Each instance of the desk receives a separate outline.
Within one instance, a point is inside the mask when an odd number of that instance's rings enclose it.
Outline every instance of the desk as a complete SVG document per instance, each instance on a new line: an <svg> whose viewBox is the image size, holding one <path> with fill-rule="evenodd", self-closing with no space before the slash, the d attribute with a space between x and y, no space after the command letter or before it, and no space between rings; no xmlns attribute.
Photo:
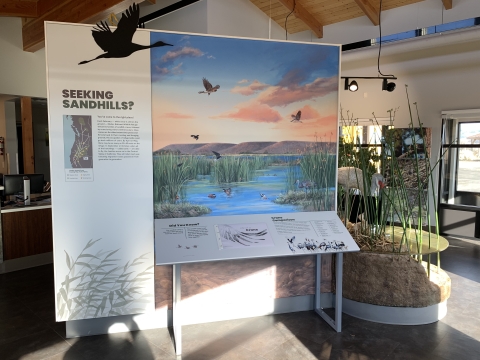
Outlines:
<svg viewBox="0 0 480 360"><path fill-rule="evenodd" d="M1 208L2 245L3 251L3 261L25 257L53 251L52 218L50 201L43 201L35 205L24 207L15 207L11 205Z"/></svg>

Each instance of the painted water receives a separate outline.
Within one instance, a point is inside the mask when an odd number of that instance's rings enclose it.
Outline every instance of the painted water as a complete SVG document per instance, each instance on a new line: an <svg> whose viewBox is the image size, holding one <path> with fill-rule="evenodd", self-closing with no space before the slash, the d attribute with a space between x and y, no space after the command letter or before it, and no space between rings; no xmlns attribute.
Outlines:
<svg viewBox="0 0 480 360"><path fill-rule="evenodd" d="M154 157L154 174L155 218L187 217L196 216L214 216L281 213L290 212L333 210L335 188L326 185L333 182L320 174L327 174L322 168L322 160L303 155L258 156L246 155L223 157L219 161L205 156L180 155L168 154ZM328 154L323 163L323 169L328 168L325 164L330 163L332 167L336 162L328 160Z"/></svg>
<svg viewBox="0 0 480 360"><path fill-rule="evenodd" d="M255 173L255 180L248 182L241 182L218 185L210 182L210 175L202 176L198 180L190 181L186 184L186 196L185 201L194 204L202 205L211 209L211 213L204 216L233 215L237 215L261 213L274 213L299 211L298 208L292 205L281 205L273 202L277 197L286 192L287 176L288 166L273 165L264 170L257 170ZM223 189L231 189L229 196ZM207 197L213 193L216 198ZM259 194L265 194L264 198Z"/></svg>

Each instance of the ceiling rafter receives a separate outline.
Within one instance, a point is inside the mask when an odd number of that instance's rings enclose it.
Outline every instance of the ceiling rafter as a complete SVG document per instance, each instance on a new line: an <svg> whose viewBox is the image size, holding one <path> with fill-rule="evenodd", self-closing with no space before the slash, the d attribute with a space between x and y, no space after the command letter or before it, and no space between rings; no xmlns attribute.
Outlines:
<svg viewBox="0 0 480 360"><path fill-rule="evenodd" d="M37 17L37 0L30 1L18 0L0 0L0 16L11 17L19 17L32 18Z"/></svg>
<svg viewBox="0 0 480 360"><path fill-rule="evenodd" d="M285 6L290 11L294 11L295 17L302 21L306 25L315 33L318 38L323 38L323 25L311 14L300 4L298 0L279 0L279 2Z"/></svg>
<svg viewBox="0 0 480 360"><path fill-rule="evenodd" d="M296 4L304 8L322 27L364 16L368 16L373 24L378 23L378 16L380 0L295 0ZM281 0L249 0L257 7L281 27L285 27L285 18L292 9L293 0L288 0L289 6L284 6ZM426 0L383 0L382 7L382 11L398 8L420 2ZM288 33L292 34L295 33L308 30L306 23L295 16L288 17Z"/></svg>
<svg viewBox="0 0 480 360"><path fill-rule="evenodd" d="M452 9L453 5L453 0L442 0L444 7L447 10Z"/></svg>
<svg viewBox="0 0 480 360"><path fill-rule="evenodd" d="M379 2L374 0L354 0L355 2L375 26L379 25Z"/></svg>

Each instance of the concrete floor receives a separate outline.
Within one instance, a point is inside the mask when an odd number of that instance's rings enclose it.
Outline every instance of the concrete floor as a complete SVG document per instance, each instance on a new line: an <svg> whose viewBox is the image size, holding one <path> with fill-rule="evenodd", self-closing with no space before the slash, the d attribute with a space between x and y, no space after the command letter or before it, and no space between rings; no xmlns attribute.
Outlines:
<svg viewBox="0 0 480 360"><path fill-rule="evenodd" d="M344 315L343 333L336 333L313 312L302 312L187 326L183 327L183 354L181 359L296 359L346 359L359 360L370 359L467 360L480 359L480 240L449 237L450 246L442 255L442 268L448 272L452 280L452 295L448 302L448 315L437 323L420 326L394 326L368 322ZM161 329L69 339L65 339L65 325L54 321L53 265L48 265L31 269L0 275L0 360L17 359L175 359L174 350L168 329Z"/></svg>

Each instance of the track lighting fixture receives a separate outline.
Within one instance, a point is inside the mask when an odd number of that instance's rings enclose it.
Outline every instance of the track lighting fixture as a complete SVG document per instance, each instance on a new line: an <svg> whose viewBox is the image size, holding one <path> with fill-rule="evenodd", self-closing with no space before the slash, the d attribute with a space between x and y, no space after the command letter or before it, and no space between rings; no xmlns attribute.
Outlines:
<svg viewBox="0 0 480 360"><path fill-rule="evenodd" d="M388 82L387 78L384 78L383 80L382 87L382 91L386 91L391 92L396 88L396 84L392 82Z"/></svg>
<svg viewBox="0 0 480 360"><path fill-rule="evenodd" d="M387 75L383 74L380 70L380 59L382 43L382 33L381 22L382 4L383 0L380 0L380 5L378 17L379 23L379 50L377 60L377 69L380 76L374 77L351 77L349 78L362 79L378 79L382 80L382 91L386 91L391 92L395 90L396 86L395 82L389 82L389 80L396 80L397 78L393 75ZM342 79L345 79L345 90L356 91L358 90L358 83L354 80L348 85L349 77L342 77Z"/></svg>
<svg viewBox="0 0 480 360"><path fill-rule="evenodd" d="M359 77L353 76L355 77L340 77L345 80L344 90L349 90L353 92L358 90L359 87L357 82L353 79L350 83L349 80L353 78L356 79L378 79L382 80L382 91L386 91L391 92L395 90L396 86L397 85L393 82L389 82L389 80L396 80L397 78L393 76L375 77Z"/></svg>
<svg viewBox="0 0 480 360"><path fill-rule="evenodd" d="M358 85L356 81L354 80L349 83L349 79L347 78L345 78L345 90L351 90L349 91L354 92L358 90Z"/></svg>

